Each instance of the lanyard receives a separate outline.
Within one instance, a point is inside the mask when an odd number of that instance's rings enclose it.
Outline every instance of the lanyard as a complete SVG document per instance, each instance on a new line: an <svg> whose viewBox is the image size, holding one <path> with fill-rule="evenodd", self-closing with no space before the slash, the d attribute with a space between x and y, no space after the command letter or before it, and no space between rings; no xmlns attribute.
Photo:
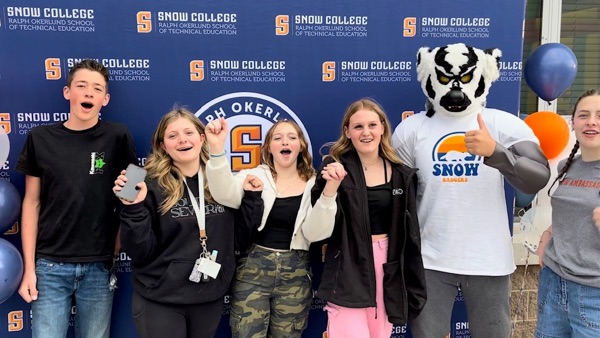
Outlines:
<svg viewBox="0 0 600 338"><path fill-rule="evenodd" d="M196 199L193 193L189 187L185 178L183 181L186 186L197 221L199 229L199 234L201 243L203 250L202 255L206 257L210 256L208 253L206 245L207 236L205 228L205 216L204 209L205 211L204 198L204 191L203 174L201 169L198 174L198 186L200 206Z"/></svg>

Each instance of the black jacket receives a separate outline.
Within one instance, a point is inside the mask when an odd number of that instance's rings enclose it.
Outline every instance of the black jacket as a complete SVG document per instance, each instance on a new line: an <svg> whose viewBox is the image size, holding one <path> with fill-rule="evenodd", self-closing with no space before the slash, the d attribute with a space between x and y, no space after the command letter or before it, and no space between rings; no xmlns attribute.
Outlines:
<svg viewBox="0 0 600 338"><path fill-rule="evenodd" d="M317 296L322 299L344 307L359 308L382 306L376 300L375 276L365 177L358 156L354 150L342 155L341 162L348 174L342 182L338 190L337 202L338 206L334 231L327 243L327 249L322 277ZM426 301L426 293L424 271L420 249L420 235L415 202L416 171L404 165L392 164L392 224L390 228L387 262L384 266L384 304L390 323L405 325L407 321L420 313ZM326 182L320 174L312 191L313 204L320 195ZM322 167L334 161L330 156L322 162Z"/></svg>
<svg viewBox="0 0 600 338"><path fill-rule="evenodd" d="M245 194L240 211L215 203L205 203L205 220L207 235L207 251L218 250L217 261L222 266L216 279L211 278L209 282L194 283L188 280L195 262L201 252L198 223L186 189L183 196L173 208L162 216L158 208L165 198L164 193L154 179L147 179L148 193L144 202L132 205L126 205L121 211L121 241L123 249L131 259L133 270L132 277L134 290L143 297L153 301L170 304L197 304L214 301L222 297L228 290L236 268L234 253L234 227L249 226L248 230L236 229L235 233L249 233L253 224L260 223L263 205L259 194ZM198 196L198 184L196 176L188 180L188 184L193 193Z"/></svg>

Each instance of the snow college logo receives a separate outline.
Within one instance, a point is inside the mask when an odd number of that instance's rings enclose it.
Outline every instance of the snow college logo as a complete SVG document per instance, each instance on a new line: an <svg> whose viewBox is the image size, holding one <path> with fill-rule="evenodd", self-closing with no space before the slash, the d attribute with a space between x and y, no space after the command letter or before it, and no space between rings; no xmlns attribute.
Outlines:
<svg viewBox="0 0 600 338"><path fill-rule="evenodd" d="M270 127L277 121L286 119L297 123L305 135L308 145L308 150L312 155L312 148L309 135L298 116L286 105L277 99L263 94L251 92L235 92L218 97L205 104L194 114L200 119L202 123L206 124L215 119L222 117L227 119L229 131L225 144L232 171L254 168L261 163L261 154L260 150L265 136Z"/></svg>
<svg viewBox="0 0 600 338"><path fill-rule="evenodd" d="M466 148L464 138L465 132L454 132L441 137L435 145L432 154L433 168L432 175L441 177L443 182L463 183L468 181L468 177L477 176L479 167L483 160L481 156L469 154Z"/></svg>
<svg viewBox="0 0 600 338"><path fill-rule="evenodd" d="M105 156L104 152L91 152L90 163L90 167L89 174L93 175L96 174L100 174L104 173L102 168L107 164L104 161Z"/></svg>

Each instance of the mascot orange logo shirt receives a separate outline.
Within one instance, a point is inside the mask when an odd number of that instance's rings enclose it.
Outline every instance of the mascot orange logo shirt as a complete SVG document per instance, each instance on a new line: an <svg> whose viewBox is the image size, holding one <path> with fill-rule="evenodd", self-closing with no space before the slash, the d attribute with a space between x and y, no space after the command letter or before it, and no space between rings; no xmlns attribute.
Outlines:
<svg viewBox="0 0 600 338"><path fill-rule="evenodd" d="M432 171L432 176L441 177L443 182L468 182L468 178L474 176L478 176L479 167L483 160L481 156L473 155L467 152L464 140L464 132L454 132L443 136L439 139L433 148L432 155L433 166Z"/></svg>
<svg viewBox="0 0 600 338"><path fill-rule="evenodd" d="M421 233L422 255L425 268L454 274L498 276L510 274L515 270L504 189L505 180L509 182L513 176L505 177L501 170L511 174L516 170L505 169L513 164L501 162L503 152L510 152L511 147L518 145L531 151L532 157L537 158L535 149L539 143L530 128L519 118L508 112L485 107L491 84L499 78L499 62L502 52L496 48L483 50L459 43L435 48L421 47L417 54L417 75L423 91L426 111L406 118L396 128L393 134L393 144L401 159L408 166L418 168L417 209ZM486 144L493 143L493 154L469 153L465 141L465 133L481 128L482 123L485 127ZM536 160L530 161L525 157L526 167L536 167ZM468 243L468 250L463 246L456 243ZM523 182L515 179L516 184Z"/></svg>

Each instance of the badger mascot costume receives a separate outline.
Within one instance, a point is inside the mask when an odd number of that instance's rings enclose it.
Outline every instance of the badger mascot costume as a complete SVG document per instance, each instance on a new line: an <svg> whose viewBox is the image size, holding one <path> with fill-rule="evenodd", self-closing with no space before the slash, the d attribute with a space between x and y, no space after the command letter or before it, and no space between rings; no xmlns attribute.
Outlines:
<svg viewBox="0 0 600 338"><path fill-rule="evenodd" d="M486 97L493 82L498 79L501 51L497 49L482 50L459 43L431 49L426 47L419 49L417 57L417 76L426 97L426 112L411 116L399 124L393 135L394 145L404 163L418 169L419 184L417 199L418 215L421 228L422 253L426 274L428 300L422 313L411 322L413 337L418 338L447 337L450 327L450 318L457 291L461 290L465 300L472 338L509 337L510 327L509 297L511 289L509 276L515 269L503 184L504 178L515 188L527 194L536 193L547 184L550 174L549 165L533 132L523 121L510 113L485 107Z"/></svg>

